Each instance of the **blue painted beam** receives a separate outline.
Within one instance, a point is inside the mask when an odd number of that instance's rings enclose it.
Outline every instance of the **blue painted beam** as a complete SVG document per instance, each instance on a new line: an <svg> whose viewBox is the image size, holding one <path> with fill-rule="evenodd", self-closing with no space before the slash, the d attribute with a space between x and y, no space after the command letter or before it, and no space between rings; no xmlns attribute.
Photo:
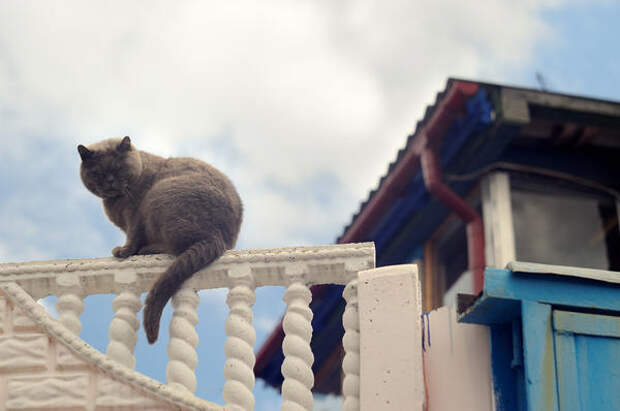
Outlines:
<svg viewBox="0 0 620 411"><path fill-rule="evenodd" d="M560 333L574 333L597 336L613 337L620 338L620 317L616 316L609 316L603 315L579 313L559 310L554 312L554 329ZM620 352L617 354L620 356Z"/></svg>
<svg viewBox="0 0 620 411"><path fill-rule="evenodd" d="M535 301L555 305L564 305L590 309L598 309L616 311L620 312L620 285L571 277L513 272L501 269L488 268L485 272L483 298L488 298Z"/></svg>
<svg viewBox="0 0 620 411"><path fill-rule="evenodd" d="M576 356L575 352L574 337L572 334L557 334L555 337L555 344L557 352L557 357L558 391L559 403L562 411L579 411L582 409L579 394L578 374L577 365L575 360Z"/></svg>
<svg viewBox="0 0 620 411"><path fill-rule="evenodd" d="M508 322L520 316L520 300L535 301L555 305L571 306L589 309L608 310L620 312L620 285L564 276L521 273L503 269L487 268L485 272L483 294L475 301L473 305L459 315L460 322L490 325Z"/></svg>
<svg viewBox="0 0 620 411"><path fill-rule="evenodd" d="M556 380L555 353L553 338L551 306L531 301L522 301L522 327L525 383L528 410L558 411L558 404Z"/></svg>
<svg viewBox="0 0 620 411"><path fill-rule="evenodd" d="M490 331L491 367L492 368L493 384L496 411L520 411L525 410L525 396L523 392L523 367L513 365L514 359L514 350L521 350L521 345L514 347L512 324L492 325Z"/></svg>
<svg viewBox="0 0 620 411"><path fill-rule="evenodd" d="M494 298L483 295L475 303L464 312L459 314L458 321L460 322L476 324L490 325L503 324L508 323L520 317L521 313L521 301L513 299Z"/></svg>

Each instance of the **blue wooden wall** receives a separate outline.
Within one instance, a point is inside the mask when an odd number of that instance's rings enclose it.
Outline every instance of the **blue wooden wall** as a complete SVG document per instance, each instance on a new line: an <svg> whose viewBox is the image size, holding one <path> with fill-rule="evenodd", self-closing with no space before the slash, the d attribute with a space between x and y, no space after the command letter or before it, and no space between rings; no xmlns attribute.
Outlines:
<svg viewBox="0 0 620 411"><path fill-rule="evenodd" d="M486 269L483 294L460 315L460 321L488 325L491 329L491 358L496 405L498 411L518 410L571 411L605 411L620 410L620 284L540 273L523 273L506 270Z"/></svg>

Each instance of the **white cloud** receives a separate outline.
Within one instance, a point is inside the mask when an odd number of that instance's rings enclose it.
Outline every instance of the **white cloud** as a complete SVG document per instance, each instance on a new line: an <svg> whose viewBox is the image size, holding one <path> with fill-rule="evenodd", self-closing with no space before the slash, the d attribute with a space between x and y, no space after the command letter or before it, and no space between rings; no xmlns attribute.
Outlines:
<svg viewBox="0 0 620 411"><path fill-rule="evenodd" d="M270 316L263 316L261 315L256 317L254 320L254 325L258 332L259 331L268 334L273 330L278 323L277 319Z"/></svg>
<svg viewBox="0 0 620 411"><path fill-rule="evenodd" d="M564 2L490 1L464 3L452 0L397 1L293 2L273 0L262 2L119 2L4 2L0 16L0 76L2 116L2 151L28 158L28 136L35 135L71 148L78 142L90 142L109 135L131 134L139 147L166 155L191 153L215 164L233 177L245 199L247 212L243 246L256 246L333 240L380 176L436 91L442 89L447 75L499 77L505 67L526 67L537 43L549 40L552 33L541 18L540 12ZM291 197L265 184L275 179L282 187L296 187L318 176L334 180L336 189L324 197L335 201L309 204L301 197ZM76 161L75 154L66 152L62 161ZM315 234L320 224L324 234Z"/></svg>
<svg viewBox="0 0 620 411"><path fill-rule="evenodd" d="M201 307L205 308L207 310L211 313L216 312L219 316L223 316L227 314L228 310L227 309L226 300L228 293L228 289L224 288L218 288L212 289L200 290L198 293L200 300ZM208 308L204 307L208 305Z"/></svg>
<svg viewBox="0 0 620 411"><path fill-rule="evenodd" d="M0 167L0 172L5 178L0 181L0 239L4 244L0 260L7 261L97 256L107 255L112 247L111 241L118 241L120 236L117 230L104 220L101 202L78 185L77 165L66 158L76 156L73 147L69 149L58 142L31 137L1 140L0 145L6 145L7 150L2 150L3 158Z"/></svg>

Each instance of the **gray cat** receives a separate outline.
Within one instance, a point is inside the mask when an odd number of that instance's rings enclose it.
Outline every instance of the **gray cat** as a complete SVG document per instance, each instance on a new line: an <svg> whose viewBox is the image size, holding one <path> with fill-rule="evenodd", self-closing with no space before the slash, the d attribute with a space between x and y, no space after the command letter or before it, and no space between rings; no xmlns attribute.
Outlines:
<svg viewBox="0 0 620 411"><path fill-rule="evenodd" d="M87 146L79 145L78 150L82 160L80 171L81 178L87 189L103 200L105 212L111 221L126 233L126 243L111 250L114 257L123 258L137 254L167 253L178 256L173 263L156 281L145 300L144 315L144 326L149 344L157 340L161 314L166 303L179 289L185 280L218 258L228 249L234 248L242 220L242 204L238 194L230 180L222 173L207 163L191 158L164 158L138 150L132 145L129 137L107 139Z"/></svg>

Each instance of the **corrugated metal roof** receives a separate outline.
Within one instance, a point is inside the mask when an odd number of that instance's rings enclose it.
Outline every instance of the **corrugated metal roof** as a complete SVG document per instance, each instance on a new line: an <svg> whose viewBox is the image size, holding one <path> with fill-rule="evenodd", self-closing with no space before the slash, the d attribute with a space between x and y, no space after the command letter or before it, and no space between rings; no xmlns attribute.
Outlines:
<svg viewBox="0 0 620 411"><path fill-rule="evenodd" d="M353 215L350 223L344 227L342 234L335 240L338 244L360 214L372 200L387 177L391 173L401 160L409 148L418 133L432 116L439 103L441 102L451 84L455 80L449 79L445 89L436 94L435 102L433 104L426 107L423 118L417 122L413 133L408 135L405 145L398 151L395 159L389 163L385 174L380 178L376 188L371 190L366 200L361 203L358 211Z"/></svg>

